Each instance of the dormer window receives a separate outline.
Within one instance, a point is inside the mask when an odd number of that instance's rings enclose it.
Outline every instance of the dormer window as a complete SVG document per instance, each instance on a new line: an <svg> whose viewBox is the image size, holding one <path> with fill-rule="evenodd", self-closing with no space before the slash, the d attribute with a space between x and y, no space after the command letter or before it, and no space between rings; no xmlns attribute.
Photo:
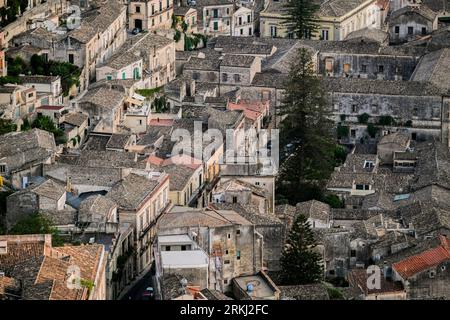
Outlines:
<svg viewBox="0 0 450 320"><path fill-rule="evenodd" d="M364 168L367 169L375 168L374 167L374 162L372 161L365 160L364 164Z"/></svg>

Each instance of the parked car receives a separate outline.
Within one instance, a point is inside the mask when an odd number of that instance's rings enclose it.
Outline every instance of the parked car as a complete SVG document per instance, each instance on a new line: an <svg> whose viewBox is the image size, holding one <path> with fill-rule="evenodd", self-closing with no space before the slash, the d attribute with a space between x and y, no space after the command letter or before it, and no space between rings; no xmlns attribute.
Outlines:
<svg viewBox="0 0 450 320"><path fill-rule="evenodd" d="M147 287L143 293L142 296L144 300L153 300L154 298L154 291L153 287Z"/></svg>

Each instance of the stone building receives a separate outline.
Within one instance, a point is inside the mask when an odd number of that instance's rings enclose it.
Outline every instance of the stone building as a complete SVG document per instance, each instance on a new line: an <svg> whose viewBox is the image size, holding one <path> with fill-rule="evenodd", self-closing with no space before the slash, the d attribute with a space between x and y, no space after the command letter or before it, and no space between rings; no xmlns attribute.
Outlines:
<svg viewBox="0 0 450 320"><path fill-rule="evenodd" d="M449 244L448 239L444 236L440 236L427 247L424 243L423 249L417 251L408 256L403 255L403 258L393 260L392 267L392 277L393 281L401 281L406 291L407 299L447 299L450 294L448 289L450 260L449 257Z"/></svg>
<svg viewBox="0 0 450 320"><path fill-rule="evenodd" d="M388 81L348 78L323 78L324 88L328 95L335 121L349 127L349 135L343 138L347 141L357 141L367 135L367 124L361 123L359 116L366 113L369 117L369 122L376 124L384 117L391 117L395 121L390 124L384 124L384 130L393 132L401 129L409 132L413 140L422 140L441 136L442 124L441 117L446 105L442 98L442 90L429 83L413 81Z"/></svg>
<svg viewBox="0 0 450 320"><path fill-rule="evenodd" d="M116 51L126 40L126 23L127 19L126 6L122 4L119 1L116 0L107 2L98 8L92 9L82 14L80 27L69 31L64 34L57 34L40 27L33 30L29 30L17 36L13 41L15 46L23 45L27 44L45 50L41 53L49 60L52 60L71 63L79 67L83 70L82 77L85 81L81 85L83 89L88 87L90 80L95 79L96 72L96 67L110 58Z"/></svg>
<svg viewBox="0 0 450 320"><path fill-rule="evenodd" d="M419 36L425 36L435 29L436 14L432 10L425 6L406 6L402 8L394 11L390 15L388 22L389 26L390 42L393 43L400 43L412 40Z"/></svg>
<svg viewBox="0 0 450 320"><path fill-rule="evenodd" d="M352 32L369 27L381 29L387 13L388 1L366 0L351 1L343 0L322 1L318 0L314 2L321 6L317 13L318 30L313 34L309 33L304 36L308 38L337 41L345 39L346 36ZM287 37L291 38L295 37L294 33L285 22L287 13L285 8L286 0L270 0L265 2L266 4L260 15L260 28L262 37Z"/></svg>
<svg viewBox="0 0 450 320"><path fill-rule="evenodd" d="M0 145L0 173L8 182L13 188L18 189L24 188L31 177L38 176L42 176L42 164L51 164L57 151L53 134L47 132L39 129L34 129L29 131L9 133L1 136Z"/></svg>
<svg viewBox="0 0 450 320"><path fill-rule="evenodd" d="M79 97L77 99L74 103L76 109L81 111L89 115L89 119L90 126L94 126L93 131L98 132L117 133L119 129L120 122L123 120L124 104L126 96L124 92L106 87L97 87L89 90Z"/></svg>
<svg viewBox="0 0 450 320"><path fill-rule="evenodd" d="M180 234L178 235L158 235L155 247L155 255L156 277L158 281L170 275L178 275L190 281L194 286L198 286L200 290L207 289L209 285L209 257L203 249L187 234Z"/></svg>
<svg viewBox="0 0 450 320"><path fill-rule="evenodd" d="M145 30L148 31L153 31L161 29L169 29L172 24L172 17L174 8L174 4L173 0L131 0L128 4L128 12L129 30L139 29L141 31Z"/></svg>
<svg viewBox="0 0 450 320"><path fill-rule="evenodd" d="M62 211L65 209L66 195L65 185L59 183L50 179L39 184L31 186L20 191L14 193L7 197L6 205L7 209L6 218L6 226L8 230L12 228L19 221L35 213L46 211Z"/></svg>
<svg viewBox="0 0 450 320"><path fill-rule="evenodd" d="M162 236L165 235L186 234L191 235L193 239L206 253L210 257L209 262L209 279L208 288L225 292L231 290L231 280L238 276L246 274L252 274L258 272L262 266L263 240L261 235L257 233L254 226L248 221L232 210L197 209L181 207L174 207L171 211L163 216L158 223L158 235Z"/></svg>
<svg viewBox="0 0 450 320"><path fill-rule="evenodd" d="M232 26L232 20L233 14L235 10L235 5L233 1L227 0L199 0L198 4L201 8L202 21L203 25L203 33L209 35L231 35Z"/></svg>
<svg viewBox="0 0 450 320"><path fill-rule="evenodd" d="M120 52L125 52L129 59L137 61L142 58L142 70L139 76L143 80L142 85L143 88L156 88L164 85L175 79L176 72L175 67L175 41L166 37L151 33L137 35L127 40L123 47L120 48ZM137 75L137 71L133 71L133 75ZM133 54L137 58L132 58Z"/></svg>
<svg viewBox="0 0 450 320"><path fill-rule="evenodd" d="M2 282L5 277L12 279L11 283L21 283L16 287L9 288L5 293L7 297L15 299L30 300L106 300L106 279L105 275L107 260L104 245L97 244L74 246L52 247L52 240L51 235L38 235L8 235L0 236L0 270L5 273L0 278ZM73 277L73 287L68 286L68 280ZM93 285L83 285L82 280Z"/></svg>
<svg viewBox="0 0 450 320"><path fill-rule="evenodd" d="M161 174L153 176L149 173L132 173L124 178L118 183L112 187L108 194L109 197L118 204L119 221L124 222L128 222L132 224L134 229L134 254L136 261L136 273L140 273L153 262L154 258L152 245L155 239L156 233L156 224L158 220L167 211L170 206L169 193L169 177L165 174Z"/></svg>
<svg viewBox="0 0 450 320"><path fill-rule="evenodd" d="M0 102L1 118L4 119L11 120L17 124L21 124L21 119L32 119L36 108L40 107L41 100L38 98L37 91L34 87L29 87L22 85L8 84L0 87Z"/></svg>
<svg viewBox="0 0 450 320"><path fill-rule="evenodd" d="M233 13L231 25L231 35L234 36L250 36L250 37L254 35L255 27L255 14L253 9L242 6Z"/></svg>

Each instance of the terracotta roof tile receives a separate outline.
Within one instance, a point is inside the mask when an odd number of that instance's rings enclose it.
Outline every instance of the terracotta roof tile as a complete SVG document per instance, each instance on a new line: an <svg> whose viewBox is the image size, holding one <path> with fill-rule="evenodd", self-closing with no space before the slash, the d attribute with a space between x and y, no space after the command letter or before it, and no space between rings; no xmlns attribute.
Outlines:
<svg viewBox="0 0 450 320"><path fill-rule="evenodd" d="M427 250L421 253L407 258L392 265L393 269L394 269L405 279L409 278L419 273L429 269L438 265L445 261L450 260L449 241L445 236L440 236L441 243L438 247Z"/></svg>

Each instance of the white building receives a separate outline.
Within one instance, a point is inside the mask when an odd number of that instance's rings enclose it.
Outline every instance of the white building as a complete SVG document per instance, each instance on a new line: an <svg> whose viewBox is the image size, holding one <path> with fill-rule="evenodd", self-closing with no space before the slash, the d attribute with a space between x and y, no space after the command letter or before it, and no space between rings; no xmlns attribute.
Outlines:
<svg viewBox="0 0 450 320"><path fill-rule="evenodd" d="M232 36L253 36L255 27L254 10L246 7L241 7L233 13L232 19L232 23L231 28Z"/></svg>

